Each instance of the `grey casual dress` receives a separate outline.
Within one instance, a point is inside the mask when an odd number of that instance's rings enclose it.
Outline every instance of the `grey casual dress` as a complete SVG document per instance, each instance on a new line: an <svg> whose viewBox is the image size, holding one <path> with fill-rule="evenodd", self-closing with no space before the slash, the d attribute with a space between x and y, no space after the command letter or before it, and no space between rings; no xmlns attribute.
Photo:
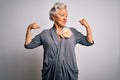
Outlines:
<svg viewBox="0 0 120 80"><path fill-rule="evenodd" d="M43 63L42 76L42 80L78 80L78 70L76 61L75 52L75 46L77 43L87 46L93 45L87 41L86 37L75 29L74 28L70 28L70 29L72 32L72 36L68 39L64 39L58 40L58 38L55 28L55 26L53 26L53 27L47 30L44 30L39 34L32 39L31 43L25 46L25 48L30 49L36 48L37 47L41 45L43 45L44 51Z"/></svg>

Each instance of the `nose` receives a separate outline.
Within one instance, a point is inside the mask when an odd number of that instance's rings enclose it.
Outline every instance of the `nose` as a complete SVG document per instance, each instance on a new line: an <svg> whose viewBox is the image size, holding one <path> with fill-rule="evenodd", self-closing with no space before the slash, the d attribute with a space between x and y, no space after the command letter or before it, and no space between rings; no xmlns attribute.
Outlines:
<svg viewBox="0 0 120 80"><path fill-rule="evenodd" d="M62 18L66 21L67 19L67 17Z"/></svg>

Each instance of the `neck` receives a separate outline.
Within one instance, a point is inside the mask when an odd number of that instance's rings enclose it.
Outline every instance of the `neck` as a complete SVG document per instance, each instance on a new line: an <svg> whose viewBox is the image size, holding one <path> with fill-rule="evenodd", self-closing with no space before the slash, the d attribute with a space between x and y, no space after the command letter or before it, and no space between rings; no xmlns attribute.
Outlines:
<svg viewBox="0 0 120 80"><path fill-rule="evenodd" d="M56 29L56 31L60 31L64 28L63 27L57 24L54 24Z"/></svg>

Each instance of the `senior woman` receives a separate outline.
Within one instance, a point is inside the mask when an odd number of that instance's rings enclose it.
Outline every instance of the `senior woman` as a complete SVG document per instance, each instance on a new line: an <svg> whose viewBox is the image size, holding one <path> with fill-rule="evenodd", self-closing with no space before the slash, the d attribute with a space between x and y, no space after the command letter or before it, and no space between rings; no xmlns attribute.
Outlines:
<svg viewBox="0 0 120 80"><path fill-rule="evenodd" d="M54 24L52 28L45 30L44 30L33 38L32 40L31 35L31 30L39 28L39 25L36 23L30 24L27 29L25 43L25 48L30 49L36 48L37 47L41 45L43 45L44 51L43 65L42 74L42 80L78 80L78 69L76 61L75 52L75 45L78 43L87 46L89 46L93 44L92 32L91 31L90 26L85 19L82 19L80 22L81 24L85 26L87 35L85 37L82 33L78 32L75 28L69 28L65 26L65 25L67 21L67 17L68 13L67 12L67 8L65 4L63 3L58 2L54 4L54 5L51 9L49 14L50 16L50 20L52 20Z"/></svg>

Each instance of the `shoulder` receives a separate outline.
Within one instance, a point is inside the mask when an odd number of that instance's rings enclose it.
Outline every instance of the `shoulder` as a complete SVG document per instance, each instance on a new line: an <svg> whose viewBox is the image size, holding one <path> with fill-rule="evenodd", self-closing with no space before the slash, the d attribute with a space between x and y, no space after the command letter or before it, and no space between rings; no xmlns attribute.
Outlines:
<svg viewBox="0 0 120 80"><path fill-rule="evenodd" d="M83 34L75 28L71 27L70 30L71 28L72 33L76 35L77 36L83 36Z"/></svg>
<svg viewBox="0 0 120 80"><path fill-rule="evenodd" d="M50 31L50 29L46 29L44 30L39 34L41 35L48 34Z"/></svg>
<svg viewBox="0 0 120 80"><path fill-rule="evenodd" d="M77 30L75 28L71 27L70 28L72 31Z"/></svg>
<svg viewBox="0 0 120 80"><path fill-rule="evenodd" d="M49 35L50 30L48 29L44 29L46 30L43 30L35 36L43 37L47 35L48 33Z"/></svg>
<svg viewBox="0 0 120 80"><path fill-rule="evenodd" d="M76 29L77 28L70 27L70 30L74 33L80 32Z"/></svg>

